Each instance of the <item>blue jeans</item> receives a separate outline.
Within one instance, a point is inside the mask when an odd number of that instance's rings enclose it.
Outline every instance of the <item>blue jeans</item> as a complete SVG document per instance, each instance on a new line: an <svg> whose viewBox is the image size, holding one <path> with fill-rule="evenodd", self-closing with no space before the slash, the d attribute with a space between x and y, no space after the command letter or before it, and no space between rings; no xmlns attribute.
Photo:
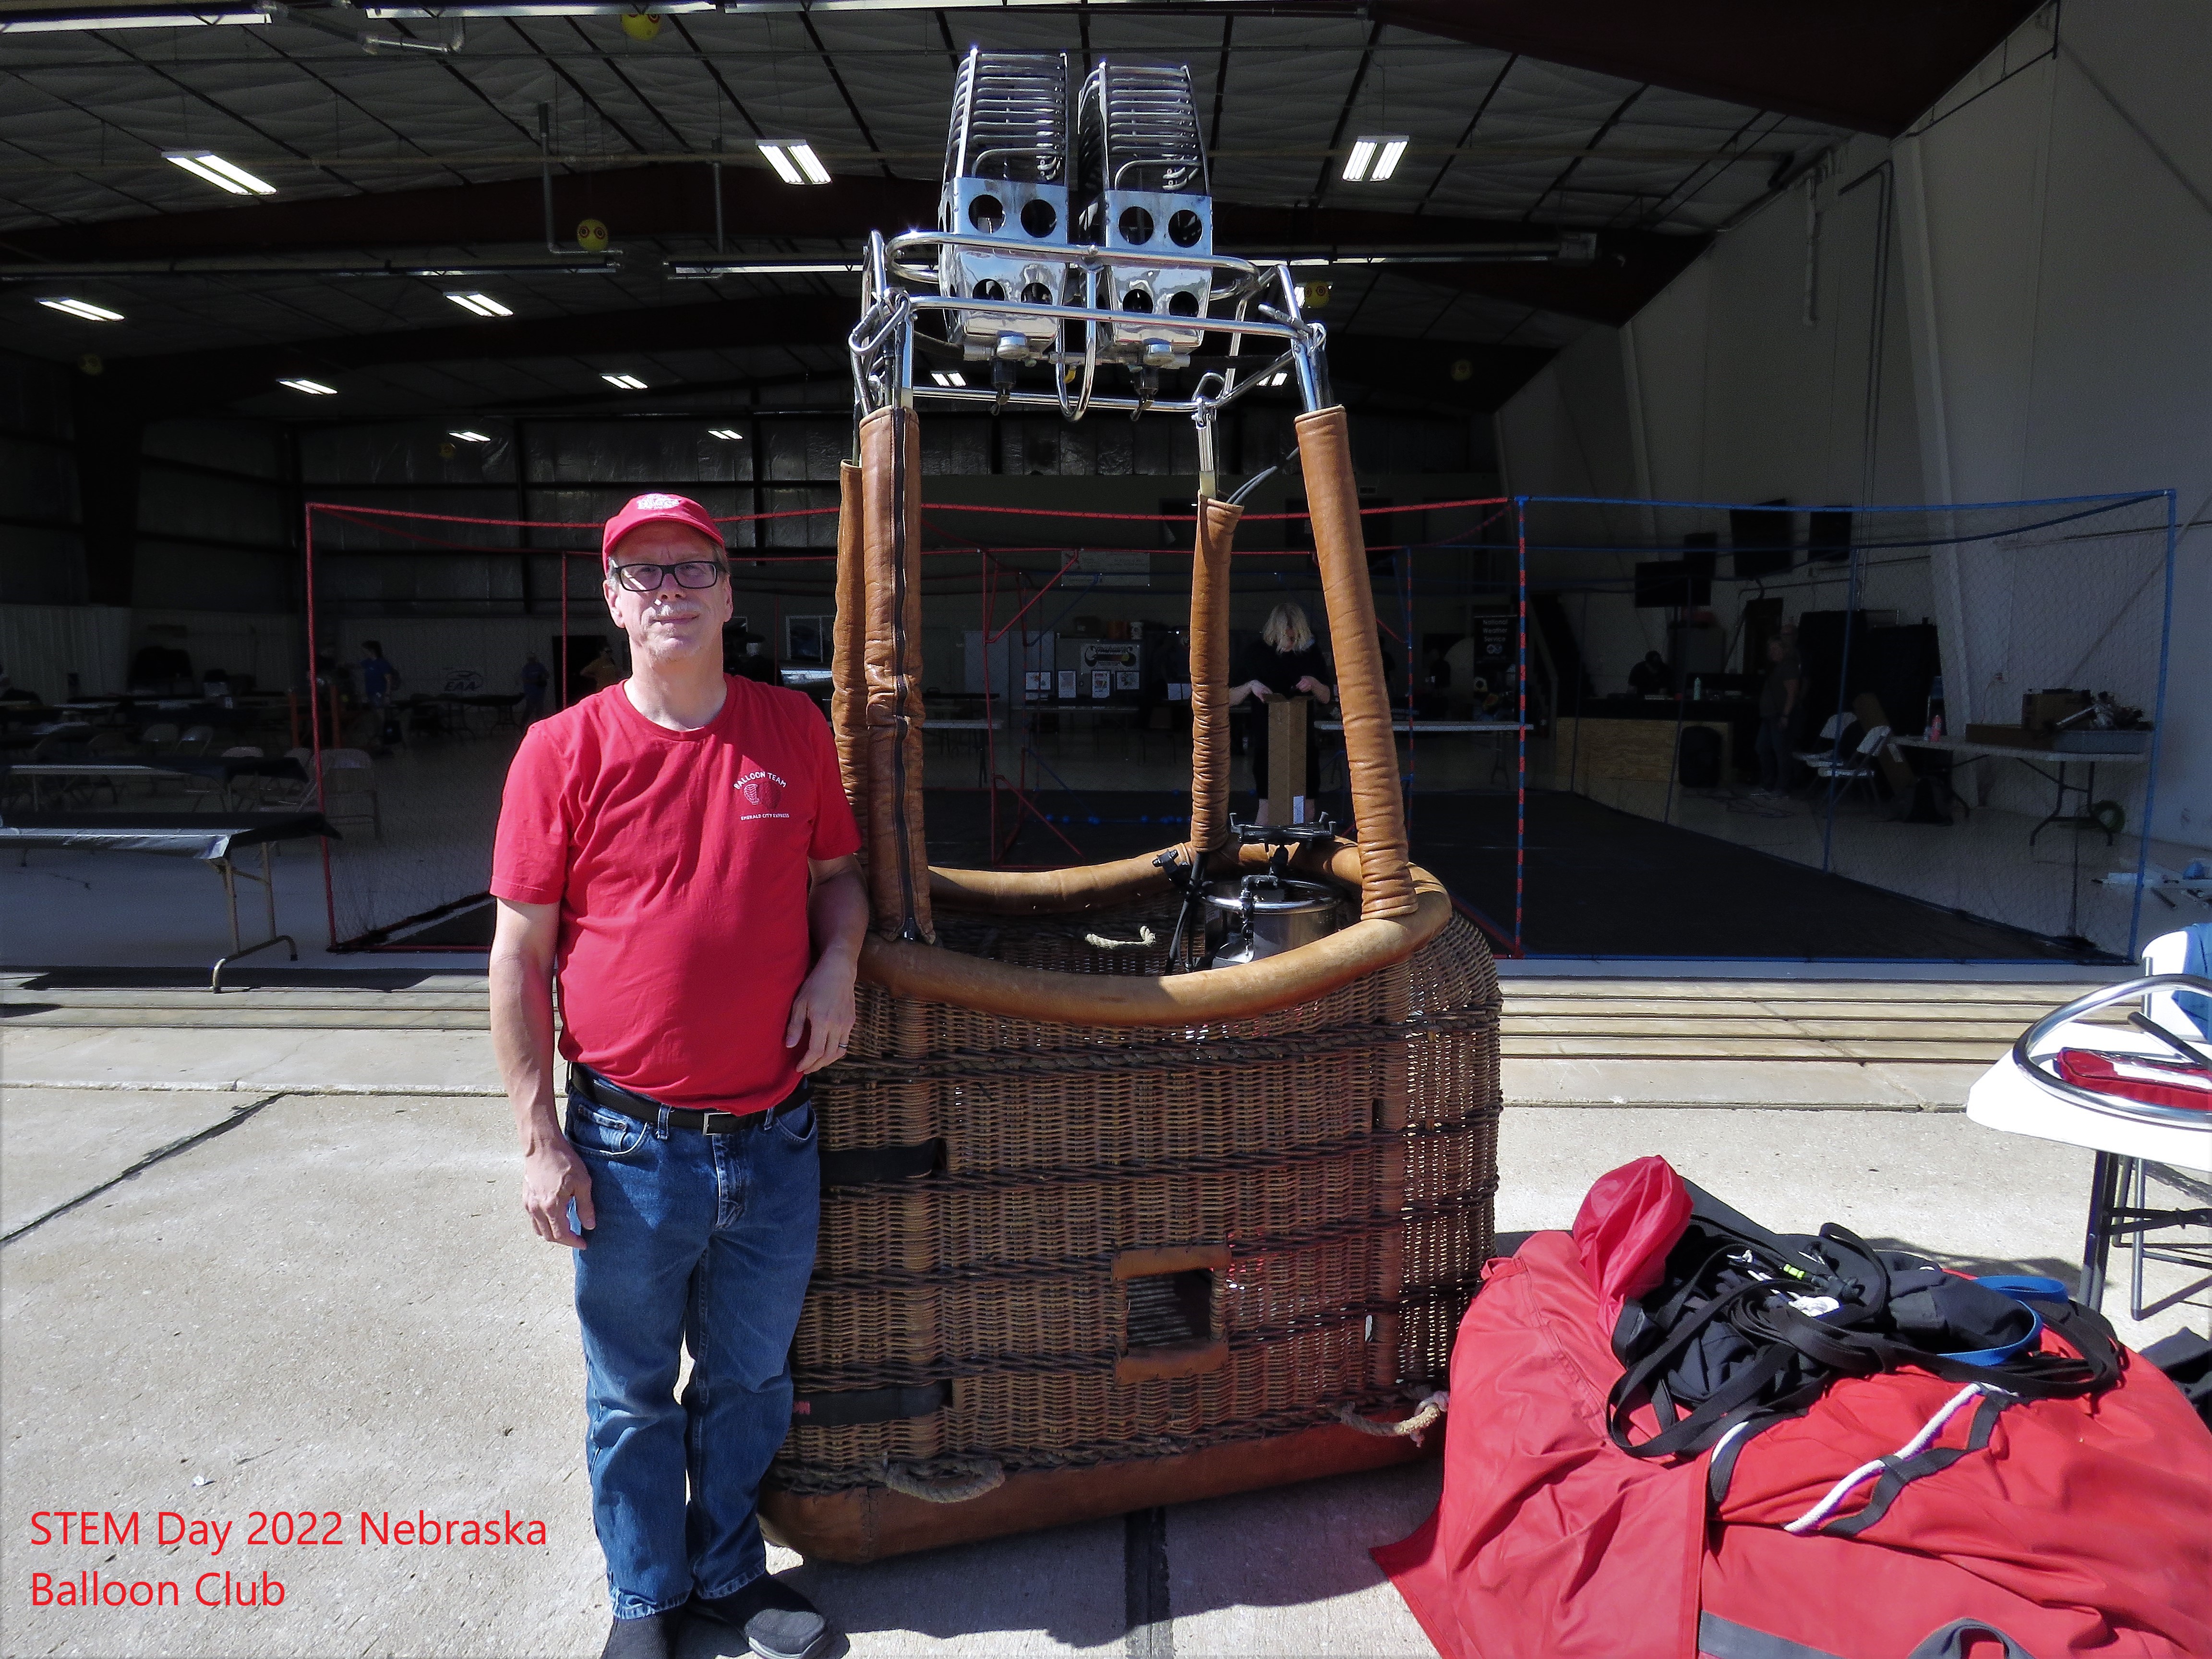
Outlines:
<svg viewBox="0 0 2212 1659"><path fill-rule="evenodd" d="M575 1258L575 1295L586 1364L587 1456L596 1529L606 1561L614 1617L634 1620L678 1607L692 1595L725 1596L762 1576L767 1565L755 1507L760 1480L790 1427L793 1392L787 1359L815 1256L819 1206L817 1136L812 1107L802 1092L734 1133L715 1136L640 1121L569 1096L566 1131L590 1174L596 1222ZM692 1372L680 1401L676 1396L680 1342L692 1355Z"/></svg>

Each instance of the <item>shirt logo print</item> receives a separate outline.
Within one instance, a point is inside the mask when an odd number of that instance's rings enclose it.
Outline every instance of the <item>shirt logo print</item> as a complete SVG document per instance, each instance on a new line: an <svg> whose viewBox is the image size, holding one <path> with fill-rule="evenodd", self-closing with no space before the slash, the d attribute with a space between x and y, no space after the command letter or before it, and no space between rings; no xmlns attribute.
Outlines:
<svg viewBox="0 0 2212 1659"><path fill-rule="evenodd" d="M777 810L787 781L769 770L759 769L741 775L733 786L748 805L757 810L741 814L741 821L772 817L787 817L789 813Z"/></svg>

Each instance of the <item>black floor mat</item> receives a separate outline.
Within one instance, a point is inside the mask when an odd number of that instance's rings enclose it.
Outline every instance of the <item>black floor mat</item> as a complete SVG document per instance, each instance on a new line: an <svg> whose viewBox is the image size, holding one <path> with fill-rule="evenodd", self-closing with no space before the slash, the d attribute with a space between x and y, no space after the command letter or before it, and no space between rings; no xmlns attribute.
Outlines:
<svg viewBox="0 0 2212 1659"><path fill-rule="evenodd" d="M2112 963L2120 959L1895 893L1715 837L1615 810L1571 793L1532 791L1528 798L1523 944L1529 955L1837 959L1994 960ZM1460 896L1509 932L1513 920L1515 806L1510 794L1468 792L1424 795L1416 802L1411 840L1413 856Z"/></svg>
<svg viewBox="0 0 2212 1659"><path fill-rule="evenodd" d="M2118 959L1832 874L1710 836L1650 820L1564 793L1530 793L1522 947L1531 955L1564 956L2111 962ZM1411 837L1413 856L1504 934L1510 935L1514 914L1514 799L1506 792L1426 792L1415 799ZM1187 833L1188 794L1097 792L1035 795L1006 862L1054 866L1115 860L1172 844ZM987 860L989 801L981 791L930 791L927 806L932 862L974 867ZM1005 837L1012 803L1001 796L1000 836ZM1249 811L1249 797L1238 797L1232 810Z"/></svg>

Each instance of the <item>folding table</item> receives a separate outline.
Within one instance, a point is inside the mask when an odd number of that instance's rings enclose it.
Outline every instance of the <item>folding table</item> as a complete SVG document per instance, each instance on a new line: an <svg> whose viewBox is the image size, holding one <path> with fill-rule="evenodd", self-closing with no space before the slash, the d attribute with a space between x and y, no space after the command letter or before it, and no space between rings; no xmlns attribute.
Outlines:
<svg viewBox="0 0 2212 1659"><path fill-rule="evenodd" d="M339 834L319 813L269 812L206 815L188 813L122 815L85 813L15 814L0 823L0 848L46 848L153 853L189 858L209 864L222 881L227 901L232 949L214 963L210 988L219 994L223 970L233 961L281 943L289 946L290 959L297 961L297 945L290 935L277 933L270 848L277 842ZM241 943L236 883L240 878L259 881L264 888L270 937L249 945ZM262 849L259 875L236 868L233 853L254 845Z"/></svg>
<svg viewBox="0 0 2212 1659"><path fill-rule="evenodd" d="M2205 1276L2178 1294L2185 1297L2212 1283L2212 1247L2184 1243L2148 1243L2146 1234L2188 1226L2212 1226L2212 1112L2132 1102L2074 1087L2055 1074L2051 1063L2060 1050L2070 1048L2167 1061L2181 1058L2166 1042L2141 1029L2088 1022L2084 1017L2113 1004L2138 998L2155 1007L2178 989L2212 995L2212 981L2177 974L2159 974L2103 988L2067 1005L2030 1027L2009 1052L1971 1087L1966 1108L1969 1118L1987 1127L2089 1148L2094 1155L2079 1300L2094 1310L2102 1301L2110 1247L2116 1239L2128 1240L2133 1251L2130 1316L2144 1317L2142 1270L2145 1260L2164 1260L2208 1270ZM2148 1183L2153 1176L2197 1203L2179 1210L2148 1207ZM2171 1016L2158 1022L2188 1040L2198 1036ZM2197 1040L2195 1046L2212 1060L2212 1041Z"/></svg>

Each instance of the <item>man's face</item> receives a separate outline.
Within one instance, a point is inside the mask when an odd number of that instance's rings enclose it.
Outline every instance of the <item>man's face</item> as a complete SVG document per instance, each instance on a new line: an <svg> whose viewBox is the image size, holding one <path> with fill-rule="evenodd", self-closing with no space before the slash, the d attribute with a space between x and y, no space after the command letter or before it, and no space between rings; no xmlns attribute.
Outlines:
<svg viewBox="0 0 2212 1659"><path fill-rule="evenodd" d="M731 617L732 600L726 571L708 588L685 588L664 571L659 588L641 593L621 584L618 568L635 563L668 565L695 559L726 563L722 549L698 531L679 524L657 522L646 524L624 537L616 546L603 590L611 615L629 639L635 658L671 662L707 650L720 659L722 625Z"/></svg>

